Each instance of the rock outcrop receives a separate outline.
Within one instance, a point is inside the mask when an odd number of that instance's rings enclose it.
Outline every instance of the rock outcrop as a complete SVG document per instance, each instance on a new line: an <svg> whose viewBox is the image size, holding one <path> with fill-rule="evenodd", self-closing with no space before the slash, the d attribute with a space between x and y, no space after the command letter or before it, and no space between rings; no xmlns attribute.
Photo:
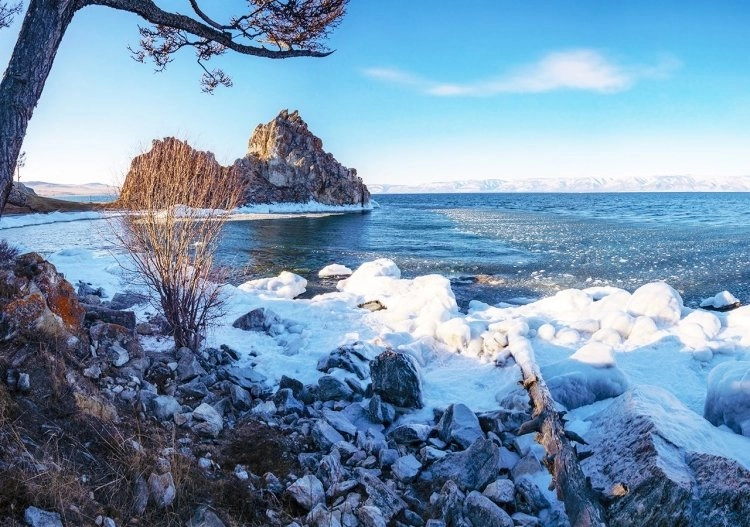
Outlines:
<svg viewBox="0 0 750 527"><path fill-rule="evenodd" d="M153 141L152 150L135 158L132 163L121 192L121 200L126 204L129 195L143 184L133 167L140 163L155 159L170 162L169 156L183 156L189 163L207 167L199 177L216 177L239 176L245 187L243 205L278 203L305 203L313 201L332 206L343 205L369 205L370 193L355 170L343 166L331 154L324 151L321 139L314 135L296 111L283 110L270 122L256 127L249 141L247 154L228 167L220 166L212 153L195 150L186 143L173 138Z"/></svg>
<svg viewBox="0 0 750 527"><path fill-rule="evenodd" d="M655 386L640 386L626 392L592 420L591 435L587 436L594 454L583 461L582 466L594 486L602 489L609 498L608 511L609 525L613 527L634 525L634 518L638 525L677 525L692 526L745 524L750 516L750 471L738 461L723 456L728 434L718 430L688 409L669 393Z"/></svg>

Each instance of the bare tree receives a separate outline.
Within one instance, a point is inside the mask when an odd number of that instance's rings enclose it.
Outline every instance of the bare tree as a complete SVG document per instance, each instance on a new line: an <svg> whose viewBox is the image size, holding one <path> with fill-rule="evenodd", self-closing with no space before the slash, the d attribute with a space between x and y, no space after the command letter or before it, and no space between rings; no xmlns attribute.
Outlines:
<svg viewBox="0 0 750 527"><path fill-rule="evenodd" d="M185 142L170 138L149 153L135 158L127 178L139 183L129 186L129 191L120 198L119 205L132 210L123 219L123 229L115 229L114 234L121 247L130 255L133 265L123 264L144 281L153 294L155 307L161 311L169 323L177 347L187 346L195 351L199 346L207 326L221 311L223 303L220 285L225 277L215 270L213 257L219 234L228 217L230 210L238 205L245 189L235 171L221 168L209 154L195 151Z"/></svg>
<svg viewBox="0 0 750 527"><path fill-rule="evenodd" d="M160 7L163 2L156 0L30 0L17 42L0 86L0 214L11 188L13 173L29 121L40 97L63 36L74 15L85 6L98 5L135 14L154 26L140 27L140 44L131 50L135 59L140 61L153 60L157 70L163 70L173 59L176 53L184 49L193 49L203 73L201 82L204 90L209 92L220 85L231 86L231 78L220 69L209 70L206 64L211 58L232 51L251 56L279 59L293 57L322 57L329 54L323 43L343 17L348 0L246 0L244 10L226 20L219 21L199 5L199 0L187 0L191 14L183 14ZM21 6L4 2L0 4L0 27L10 24L14 14L19 12Z"/></svg>

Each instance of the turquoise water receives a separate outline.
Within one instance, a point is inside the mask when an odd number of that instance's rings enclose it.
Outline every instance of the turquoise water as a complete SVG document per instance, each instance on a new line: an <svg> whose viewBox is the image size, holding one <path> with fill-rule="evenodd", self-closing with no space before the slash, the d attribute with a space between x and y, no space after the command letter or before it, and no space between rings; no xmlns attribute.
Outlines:
<svg viewBox="0 0 750 527"><path fill-rule="evenodd" d="M231 222L224 229L218 261L232 269L232 282L278 274L282 270L291 270L308 278L311 292L330 290L336 282L317 279L317 270L332 262L355 268L363 262L384 256L395 260L406 277L438 272L451 278L455 292L462 307L473 297L490 303L540 298L565 288L612 285L632 290L649 281L664 280L680 291L689 306L726 288L745 303L750 301L750 194L649 194L468 194L390 195L374 196L381 207L367 213ZM109 248L106 221L82 221L0 230L0 237L46 254L69 246Z"/></svg>

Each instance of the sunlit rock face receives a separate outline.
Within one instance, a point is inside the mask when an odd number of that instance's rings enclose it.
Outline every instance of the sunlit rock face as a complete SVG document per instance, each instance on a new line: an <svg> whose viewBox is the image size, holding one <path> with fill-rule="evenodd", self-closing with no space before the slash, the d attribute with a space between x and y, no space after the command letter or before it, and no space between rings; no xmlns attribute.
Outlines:
<svg viewBox="0 0 750 527"><path fill-rule="evenodd" d="M239 175L245 186L243 205L274 203L304 203L313 201L328 205L369 205L370 193L355 170L343 166L331 154L324 151L321 139L311 133L297 111L291 112L284 110L269 123L257 125L250 139L247 154L228 167L219 166L212 153L197 151L185 143L174 149L176 139L154 140L151 151L134 158L120 196L127 197L129 189L144 184L137 181L135 165L151 158L162 159L173 155L186 156L192 162L199 157L204 158L213 169L209 171L211 177L225 177L229 174Z"/></svg>

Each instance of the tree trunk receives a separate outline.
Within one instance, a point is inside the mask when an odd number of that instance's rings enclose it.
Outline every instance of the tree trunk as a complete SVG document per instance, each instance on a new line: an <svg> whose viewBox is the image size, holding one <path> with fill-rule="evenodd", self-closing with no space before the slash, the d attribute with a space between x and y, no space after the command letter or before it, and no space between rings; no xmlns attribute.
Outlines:
<svg viewBox="0 0 750 527"><path fill-rule="evenodd" d="M552 474L558 496L563 502L572 527L606 527L604 509L591 488L580 466L577 456L565 434L564 425L559 414L555 409L555 403L536 363L530 342L524 338L511 343L509 350L523 373L523 385L528 391L532 402L533 410L529 428L538 431L536 440L544 446L548 457L545 463Z"/></svg>
<svg viewBox="0 0 750 527"><path fill-rule="evenodd" d="M14 171L26 132L29 121L41 95L63 36L75 12L85 3L81 0L31 0L15 47L7 68L0 84L0 216L5 205L12 187Z"/></svg>

